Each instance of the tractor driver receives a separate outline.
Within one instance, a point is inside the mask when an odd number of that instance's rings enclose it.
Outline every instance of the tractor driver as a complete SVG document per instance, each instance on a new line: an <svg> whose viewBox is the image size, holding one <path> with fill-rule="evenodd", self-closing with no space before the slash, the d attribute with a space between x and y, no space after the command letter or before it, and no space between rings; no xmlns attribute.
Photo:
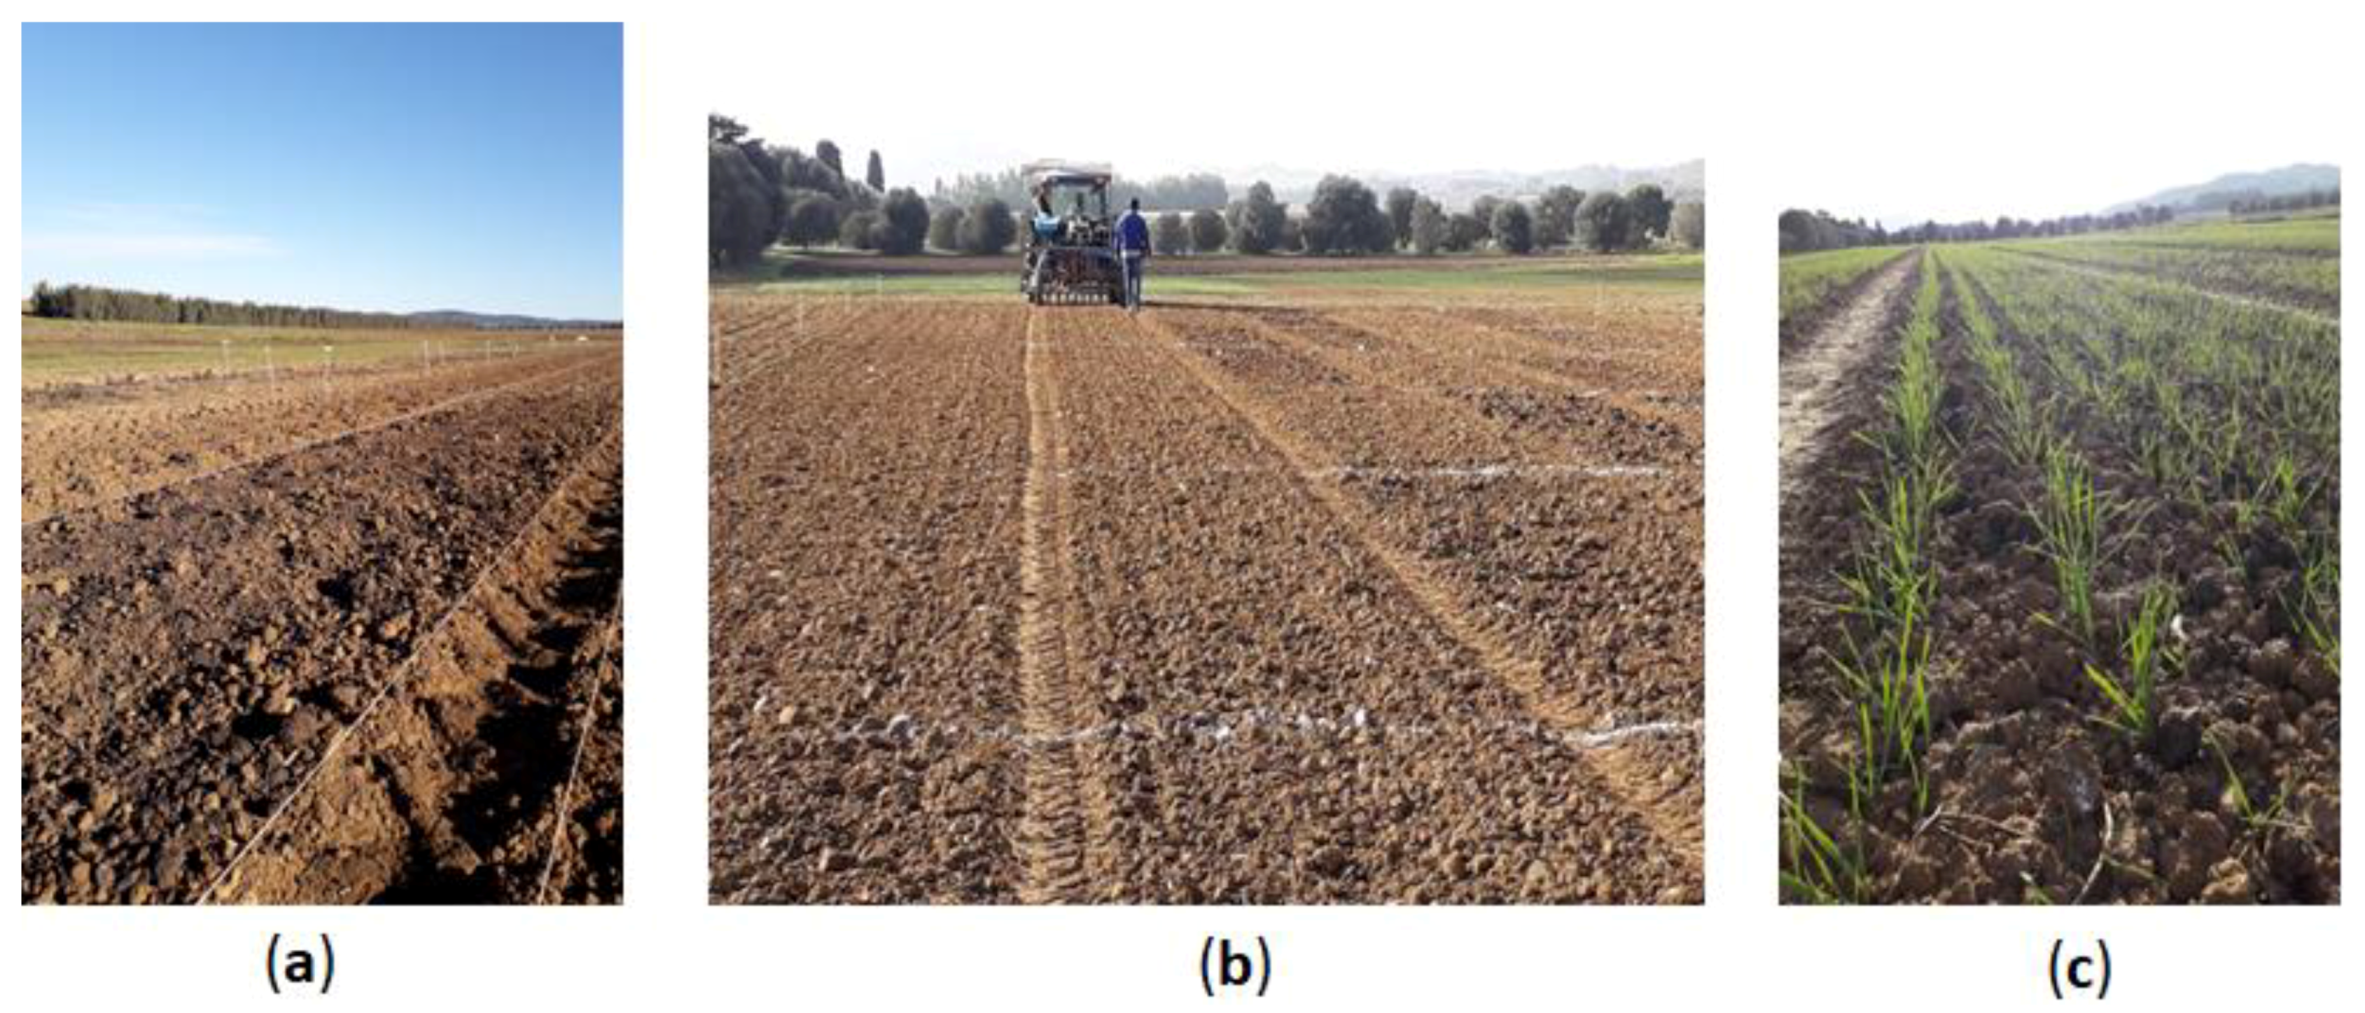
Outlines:
<svg viewBox="0 0 2365 1013"><path fill-rule="evenodd" d="M1150 252L1150 231L1140 211L1140 203L1138 197L1129 200L1128 210L1117 223L1114 238L1123 268L1124 302L1129 312L1137 312L1142 304L1143 267Z"/></svg>

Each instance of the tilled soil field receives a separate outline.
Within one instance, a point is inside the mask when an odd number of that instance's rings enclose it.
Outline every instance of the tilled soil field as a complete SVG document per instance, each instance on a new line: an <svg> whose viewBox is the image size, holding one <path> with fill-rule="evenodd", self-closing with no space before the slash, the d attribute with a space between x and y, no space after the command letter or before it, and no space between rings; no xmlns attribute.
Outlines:
<svg viewBox="0 0 2365 1013"><path fill-rule="evenodd" d="M761 299L718 301L713 480L712 895L722 902L882 903L1697 902L1701 896L1699 744L1701 627L1699 317L1672 313L1606 341L1599 321L1563 307L1499 308L1484 322L1422 307L1315 310L1293 305L1159 306L1139 314L951 301L879 300L800 311Z"/></svg>
<svg viewBox="0 0 2365 1013"><path fill-rule="evenodd" d="M51 389L27 397L24 548L24 896L31 903L615 902L621 895L620 679L621 465L617 439L621 362L612 346L437 368L284 381Z"/></svg>

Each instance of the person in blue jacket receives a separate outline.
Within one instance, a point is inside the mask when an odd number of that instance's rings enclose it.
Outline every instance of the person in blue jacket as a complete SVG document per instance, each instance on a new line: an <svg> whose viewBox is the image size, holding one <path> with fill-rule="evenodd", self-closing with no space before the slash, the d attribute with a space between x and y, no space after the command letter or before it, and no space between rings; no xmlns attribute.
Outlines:
<svg viewBox="0 0 2365 1013"><path fill-rule="evenodd" d="M1142 275L1144 264L1150 252L1150 230L1140 211L1138 197L1129 201L1128 211L1117 222L1114 237L1124 273L1124 304L1130 312L1138 310L1142 304Z"/></svg>

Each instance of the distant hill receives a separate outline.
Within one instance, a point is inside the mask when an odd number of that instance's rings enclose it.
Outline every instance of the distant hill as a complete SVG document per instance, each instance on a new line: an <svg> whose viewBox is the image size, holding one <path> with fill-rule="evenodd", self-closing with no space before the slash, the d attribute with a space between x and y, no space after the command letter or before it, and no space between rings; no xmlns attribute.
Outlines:
<svg viewBox="0 0 2365 1013"><path fill-rule="evenodd" d="M1635 168L1600 165L1534 172L1494 170L1467 170L1410 174L1377 170L1346 170L1343 174L1355 177L1380 194L1396 186L1408 186L1436 200L1450 210L1464 209L1481 196L1532 197L1555 185L1568 185L1587 192L1603 189L1623 191L1648 182L1661 186L1671 199L1703 199L1705 192L1704 161L1697 159L1666 166ZM1273 185L1278 199L1300 205L1309 200L1324 171L1267 165L1219 170L1235 197L1246 192L1249 185L1261 179Z"/></svg>
<svg viewBox="0 0 2365 1013"><path fill-rule="evenodd" d="M2333 165L2300 163L2264 171L2228 173L2206 182L2163 190L2141 200L2115 205L2103 212L2107 214L2133 209L2140 205L2166 206L2182 211L2222 210L2231 199L2280 196L2339 188L2339 168Z"/></svg>
<svg viewBox="0 0 2365 1013"><path fill-rule="evenodd" d="M488 314L457 310L435 310L408 314L409 318L421 324L443 328L498 330L558 330L562 329L607 330L620 329L621 323L613 321L555 319L513 314Z"/></svg>

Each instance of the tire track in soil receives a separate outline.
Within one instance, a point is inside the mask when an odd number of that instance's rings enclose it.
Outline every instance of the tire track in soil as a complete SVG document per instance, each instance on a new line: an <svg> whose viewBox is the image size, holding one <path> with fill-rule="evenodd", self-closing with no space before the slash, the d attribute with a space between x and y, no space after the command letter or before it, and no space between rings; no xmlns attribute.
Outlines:
<svg viewBox="0 0 2365 1013"><path fill-rule="evenodd" d="M1842 388L1885 333L1894 303L1926 254L1901 258L1880 269L1881 274L1855 297L1852 303L1814 333L1810 340L1779 364L1779 489L1785 498L1793 491L1809 462L1823 451L1827 429L1840 414Z"/></svg>
<svg viewBox="0 0 2365 1013"><path fill-rule="evenodd" d="M1029 420L1028 468L1021 499L1023 539L1020 561L1019 668L1026 798L1017 841L1026 872L1018 895L1024 904L1092 901L1102 862L1095 860L1108 841L1112 810L1094 775L1087 734L1093 720L1079 705L1076 664L1073 579L1069 569L1072 506L1057 375L1049 341L1041 334L1041 310L1030 310L1024 335L1024 364Z"/></svg>
<svg viewBox="0 0 2365 1013"><path fill-rule="evenodd" d="M393 427L428 418L520 388L573 375L605 362L605 357L521 378L493 387L479 389L378 420L287 445L192 474L133 488L103 499L68 507L21 521L20 532L67 517L107 511L151 495L259 467Z"/></svg>
<svg viewBox="0 0 2365 1013"><path fill-rule="evenodd" d="M620 709L602 709L604 685L617 666L622 553L622 467L619 428L612 424L463 596L454 602L361 714L323 752L315 766L216 877L198 903L322 904L397 903L540 904L568 833L583 752L596 727L620 732ZM621 783L607 787L616 818L584 836L621 843ZM621 867L584 870L609 902L620 899Z"/></svg>
<svg viewBox="0 0 2365 1013"><path fill-rule="evenodd" d="M1542 665L1522 658L1460 608L1446 584L1420 561L1375 535L1375 522L1334 482L1308 479L1319 470L1312 450L1286 432L1213 368L1186 350L1181 339L1153 315L1132 317L1134 334L1149 341L1254 432L1265 445L1289 462L1295 480L1365 552L1378 561L1440 629L1473 654L1493 677L1513 691L1530 714L1565 732L1581 734L1594 725L1594 715L1581 703L1550 691ZM1593 768L1626 807L1640 816L1653 833L1682 859L1687 877L1697 883L1703 870L1701 814L1654 789L1656 771L1642 769L1617 749L1596 749L1581 754L1581 762Z"/></svg>

